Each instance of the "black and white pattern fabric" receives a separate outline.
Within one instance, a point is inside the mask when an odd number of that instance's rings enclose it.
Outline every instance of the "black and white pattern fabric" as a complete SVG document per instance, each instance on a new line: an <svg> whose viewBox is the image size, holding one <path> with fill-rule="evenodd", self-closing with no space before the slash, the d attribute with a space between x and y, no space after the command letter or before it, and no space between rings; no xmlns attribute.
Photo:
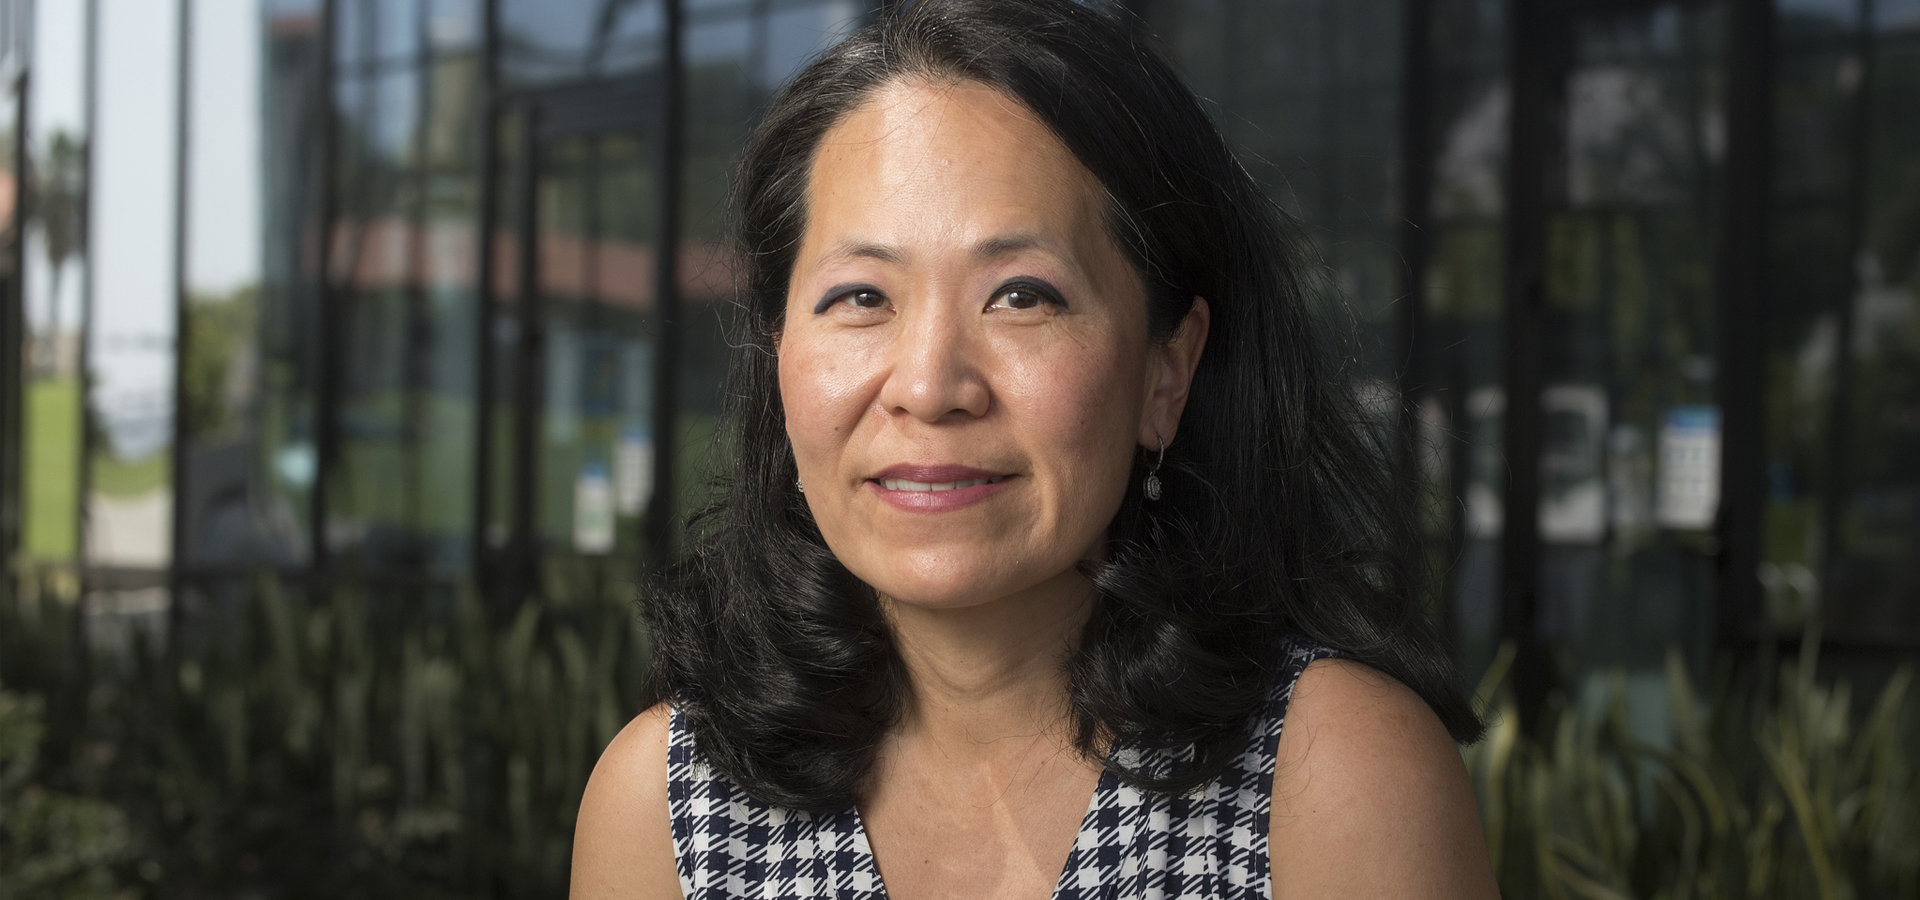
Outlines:
<svg viewBox="0 0 1920 900"><path fill-rule="evenodd" d="M1312 661L1338 654L1297 640L1286 646L1287 661L1242 757L1215 780L1185 796L1146 792L1124 785L1110 770L1101 776L1053 896L1063 900L1271 900L1267 847L1275 754L1286 710L1296 679ZM813 900L880 900L886 896L867 837L854 808L830 815L815 815L762 805L698 759L689 730L677 712L671 718L668 763L671 826L681 886L686 900Z"/></svg>

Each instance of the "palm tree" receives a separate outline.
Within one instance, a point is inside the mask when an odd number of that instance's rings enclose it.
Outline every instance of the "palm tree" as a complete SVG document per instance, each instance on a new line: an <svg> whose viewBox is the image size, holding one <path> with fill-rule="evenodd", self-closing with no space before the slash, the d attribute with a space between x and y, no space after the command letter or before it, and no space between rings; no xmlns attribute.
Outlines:
<svg viewBox="0 0 1920 900"><path fill-rule="evenodd" d="M38 167L29 201L32 205L31 214L38 220L44 240L44 250L49 273L46 327L35 363L41 374L53 374L55 341L58 331L58 301L65 262L85 252L86 232L86 148L84 140L64 131L56 131L50 139L43 162Z"/></svg>

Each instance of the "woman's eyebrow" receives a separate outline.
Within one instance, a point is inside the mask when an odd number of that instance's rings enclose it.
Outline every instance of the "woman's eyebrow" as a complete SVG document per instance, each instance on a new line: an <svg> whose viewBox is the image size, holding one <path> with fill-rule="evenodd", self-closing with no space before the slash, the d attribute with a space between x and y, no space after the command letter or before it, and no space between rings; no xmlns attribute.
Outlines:
<svg viewBox="0 0 1920 900"><path fill-rule="evenodd" d="M832 260L861 258L872 259L885 263L897 265L904 263L904 255L893 247L878 243L851 241L842 241L822 256L822 260Z"/></svg>
<svg viewBox="0 0 1920 900"><path fill-rule="evenodd" d="M1016 234L991 238L982 242L975 247L973 253L976 258L983 260L993 259L1028 250L1039 250L1045 252L1051 252L1050 242L1040 235L1028 233Z"/></svg>

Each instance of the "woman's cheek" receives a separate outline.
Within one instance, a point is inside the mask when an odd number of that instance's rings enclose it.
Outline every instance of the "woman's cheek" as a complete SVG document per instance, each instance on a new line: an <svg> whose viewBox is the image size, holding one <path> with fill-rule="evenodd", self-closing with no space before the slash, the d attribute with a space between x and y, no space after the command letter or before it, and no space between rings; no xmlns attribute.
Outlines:
<svg viewBox="0 0 1920 900"><path fill-rule="evenodd" d="M787 432L802 466L806 465L816 446L819 419L824 411L821 393L821 372L803 342L795 341L784 347L779 360L780 387Z"/></svg>
<svg viewBox="0 0 1920 900"><path fill-rule="evenodd" d="M780 385L787 431L797 455L808 458L833 452L833 448L854 428L868 405L860 392L868 381L865 357L856 346L838 347L809 335L784 346L779 362Z"/></svg>
<svg viewBox="0 0 1920 900"><path fill-rule="evenodd" d="M1017 366L1012 378L1035 420L1056 433L1053 443L1103 455L1102 451L1130 454L1141 405L1139 363L1111 346L1097 345L1075 345L1075 354L1030 358Z"/></svg>

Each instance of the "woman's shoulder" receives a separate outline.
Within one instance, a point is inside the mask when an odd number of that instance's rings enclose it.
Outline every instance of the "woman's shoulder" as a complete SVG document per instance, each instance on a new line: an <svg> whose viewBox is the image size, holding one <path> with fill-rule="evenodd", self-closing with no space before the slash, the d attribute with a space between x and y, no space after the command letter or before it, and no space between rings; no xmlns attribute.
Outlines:
<svg viewBox="0 0 1920 900"><path fill-rule="evenodd" d="M576 822L570 894L571 898L677 897L681 894L675 862L667 791L671 709L661 703L637 715L604 750L590 777Z"/></svg>
<svg viewBox="0 0 1920 900"><path fill-rule="evenodd" d="M1497 896L1470 782L1457 747L1440 720L1418 694L1388 675L1349 659L1330 657L1311 660L1294 683L1276 758L1269 846L1276 900L1296 896L1371 895L1438 897Z"/></svg>

